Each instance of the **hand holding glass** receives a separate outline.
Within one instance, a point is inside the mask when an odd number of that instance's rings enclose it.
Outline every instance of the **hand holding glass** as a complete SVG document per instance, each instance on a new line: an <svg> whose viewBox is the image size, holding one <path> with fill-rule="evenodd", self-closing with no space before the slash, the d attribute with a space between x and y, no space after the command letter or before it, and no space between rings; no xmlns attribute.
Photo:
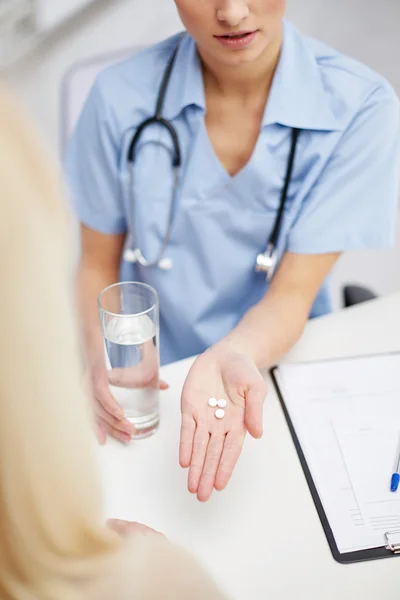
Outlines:
<svg viewBox="0 0 400 600"><path fill-rule="evenodd" d="M126 417L136 428L135 438L142 438L154 434L158 427L159 420L159 306L157 294L154 289L147 285L135 282L123 282L108 287L99 295L98 306L104 342L109 379L113 394L123 410Z"/></svg>

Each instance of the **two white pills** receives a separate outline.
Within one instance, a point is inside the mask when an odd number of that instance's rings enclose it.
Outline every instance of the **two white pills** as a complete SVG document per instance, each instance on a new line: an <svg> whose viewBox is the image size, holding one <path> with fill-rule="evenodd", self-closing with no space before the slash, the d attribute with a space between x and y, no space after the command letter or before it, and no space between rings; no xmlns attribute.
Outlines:
<svg viewBox="0 0 400 600"><path fill-rule="evenodd" d="M225 409L227 405L227 401L223 399L219 400L217 400L214 398L210 398L208 401L208 406L211 408L218 408L215 412L215 418L220 419L224 418L225 414Z"/></svg>

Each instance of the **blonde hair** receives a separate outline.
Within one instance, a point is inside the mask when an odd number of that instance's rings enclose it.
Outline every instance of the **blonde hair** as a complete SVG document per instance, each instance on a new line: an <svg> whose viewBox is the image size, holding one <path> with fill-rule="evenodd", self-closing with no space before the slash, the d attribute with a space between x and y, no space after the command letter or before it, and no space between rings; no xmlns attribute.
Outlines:
<svg viewBox="0 0 400 600"><path fill-rule="evenodd" d="M134 596L141 600L226 600L215 584L190 556L159 539L136 536L125 541L105 526L101 502L101 488L96 468L92 417L80 367L80 347L73 300L73 276L68 249L69 234L60 185L49 166L48 158L38 146L38 138L12 96L0 86L0 460L0 600L130 600Z"/></svg>
<svg viewBox="0 0 400 600"><path fill-rule="evenodd" d="M67 241L68 231L60 184L48 165L48 158L38 145L36 134L9 92L0 88L0 442L0 597L4 600L65 600L83 598L82 583L96 575L101 562L121 544L119 537L104 526L100 486L95 467L94 440L91 435L91 417L81 376L78 337L74 315L72 276Z"/></svg>

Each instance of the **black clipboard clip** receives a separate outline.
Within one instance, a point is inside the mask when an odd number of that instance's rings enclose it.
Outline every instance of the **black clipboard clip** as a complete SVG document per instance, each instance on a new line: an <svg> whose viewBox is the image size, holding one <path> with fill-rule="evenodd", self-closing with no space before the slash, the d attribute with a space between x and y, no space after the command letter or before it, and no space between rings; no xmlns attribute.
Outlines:
<svg viewBox="0 0 400 600"><path fill-rule="evenodd" d="M386 549L396 555L400 555L400 530L396 530L398 531L388 532L384 534L384 535L386 543Z"/></svg>

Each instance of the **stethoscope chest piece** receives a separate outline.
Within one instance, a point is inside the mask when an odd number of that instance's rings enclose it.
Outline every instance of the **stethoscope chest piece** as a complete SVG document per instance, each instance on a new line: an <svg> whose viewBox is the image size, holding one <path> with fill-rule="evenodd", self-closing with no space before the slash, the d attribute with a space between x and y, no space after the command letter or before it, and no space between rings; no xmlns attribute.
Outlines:
<svg viewBox="0 0 400 600"><path fill-rule="evenodd" d="M173 265L172 260L166 257L161 258L157 263L153 264L146 260L142 254L139 248L134 249L129 247L125 249L123 257L125 262L133 264L137 263L144 267L155 267L161 270L166 271L172 269Z"/></svg>
<svg viewBox="0 0 400 600"><path fill-rule="evenodd" d="M266 275L266 280L270 281L276 269L277 263L277 254L273 247L270 245L265 252L257 255L256 264L256 272L264 272Z"/></svg>

